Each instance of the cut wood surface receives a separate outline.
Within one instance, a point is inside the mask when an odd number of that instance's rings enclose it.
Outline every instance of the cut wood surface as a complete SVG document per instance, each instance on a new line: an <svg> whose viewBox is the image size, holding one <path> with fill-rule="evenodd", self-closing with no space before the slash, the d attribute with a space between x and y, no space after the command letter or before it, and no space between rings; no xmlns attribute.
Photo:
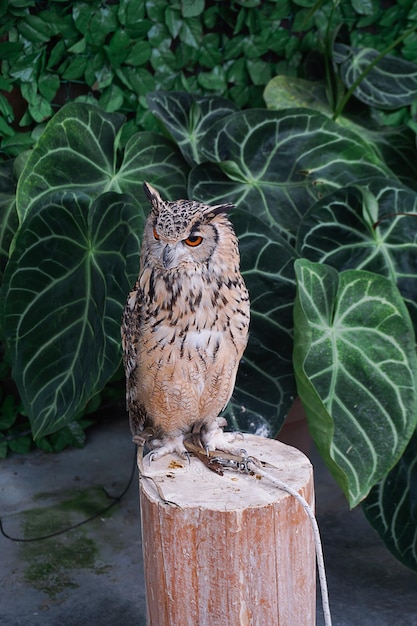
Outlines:
<svg viewBox="0 0 417 626"><path fill-rule="evenodd" d="M198 459L191 457L189 462L172 454L152 463L144 457L142 468L151 479L142 476L140 483L142 534L147 602L147 626L315 626L315 549L311 523L301 504L292 496L276 486L266 478L225 469L221 477L205 467ZM235 442L251 455L266 463L262 470L292 487L314 507L313 467L303 453L278 441L249 435Z"/></svg>

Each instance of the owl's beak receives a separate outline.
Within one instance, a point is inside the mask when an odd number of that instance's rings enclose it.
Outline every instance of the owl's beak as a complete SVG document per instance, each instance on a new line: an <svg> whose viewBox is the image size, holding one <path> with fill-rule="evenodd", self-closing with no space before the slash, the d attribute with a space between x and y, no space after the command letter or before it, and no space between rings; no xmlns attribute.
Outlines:
<svg viewBox="0 0 417 626"><path fill-rule="evenodd" d="M162 257L162 259L163 265L165 269L169 269L173 267L175 263L176 257L175 247L170 245L171 244L166 244L163 250Z"/></svg>

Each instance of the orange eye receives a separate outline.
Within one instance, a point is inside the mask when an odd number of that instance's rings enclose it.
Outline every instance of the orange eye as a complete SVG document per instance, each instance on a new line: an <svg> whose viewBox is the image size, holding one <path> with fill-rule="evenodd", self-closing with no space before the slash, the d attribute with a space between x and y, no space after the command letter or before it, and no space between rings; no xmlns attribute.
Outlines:
<svg viewBox="0 0 417 626"><path fill-rule="evenodd" d="M202 243L203 239L201 236L189 236L188 238L184 240L184 243L189 246L192 247L196 247L200 245Z"/></svg>
<svg viewBox="0 0 417 626"><path fill-rule="evenodd" d="M153 229L153 233L155 240L159 240L160 238L158 233L157 232L155 226Z"/></svg>

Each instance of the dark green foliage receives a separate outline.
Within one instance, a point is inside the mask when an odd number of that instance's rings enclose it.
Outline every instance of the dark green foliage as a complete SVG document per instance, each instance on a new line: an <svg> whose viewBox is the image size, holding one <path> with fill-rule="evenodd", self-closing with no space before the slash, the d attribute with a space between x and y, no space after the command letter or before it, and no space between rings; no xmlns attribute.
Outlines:
<svg viewBox="0 0 417 626"><path fill-rule="evenodd" d="M145 96L150 90L185 91L190 93L223 96L241 107L263 106L262 92L266 84L276 75L322 78L323 61L316 63L316 53L323 54L334 32L341 44L382 51L417 22L417 13L412 2L404 0L387 8L377 1L362 2L346 0L336 4L327 0L260 0L223 2L218 0L121 0L117 2L96 0L71 2L56 0L41 3L34 0L17 0L0 4L0 58L2 62L0 81L0 147L5 156L15 156L34 143L33 129L38 124L44 124L61 105L78 97L84 100L96 99L106 112L123 111L131 122L124 130L125 138L137 130L157 130L157 124L148 107ZM409 61L417 61L417 34L408 36L396 52Z"/></svg>

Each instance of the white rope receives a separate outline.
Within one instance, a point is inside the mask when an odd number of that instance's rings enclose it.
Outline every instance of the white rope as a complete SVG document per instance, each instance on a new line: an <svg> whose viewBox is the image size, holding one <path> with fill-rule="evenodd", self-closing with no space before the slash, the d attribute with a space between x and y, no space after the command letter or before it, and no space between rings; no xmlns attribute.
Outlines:
<svg viewBox="0 0 417 626"><path fill-rule="evenodd" d="M296 498L298 502L302 505L307 514L310 519L312 525L315 544L317 564L321 591L322 605L324 617L324 622L325 626L332 626L328 594L328 590L324 562L322 546L319 529L314 513L306 500L293 488L261 469L249 458L247 463L251 471L269 480L278 487Z"/></svg>

